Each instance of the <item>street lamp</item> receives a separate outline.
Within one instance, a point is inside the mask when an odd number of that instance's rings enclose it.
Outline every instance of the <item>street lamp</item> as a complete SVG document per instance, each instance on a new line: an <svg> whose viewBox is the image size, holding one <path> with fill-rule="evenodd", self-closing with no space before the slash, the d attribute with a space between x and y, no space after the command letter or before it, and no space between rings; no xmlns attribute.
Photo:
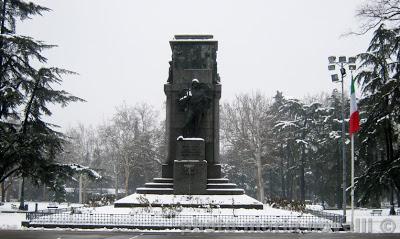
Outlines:
<svg viewBox="0 0 400 239"><path fill-rule="evenodd" d="M341 56L336 61L336 56L329 56L328 59L329 63L328 70L332 71L336 69L336 65L340 67L339 69L340 71L341 79L339 79L338 74L332 74L331 77L332 82L341 82L341 87L342 115L342 135L341 139L342 143L342 147L343 175L342 173L343 179L343 187L342 185L343 191L343 211L344 221L346 221L346 192L347 183L346 182L346 164L345 141L345 111L344 104L345 106L344 95L344 78L346 75L346 71L345 66L347 66L351 72L356 69L355 61L356 63L356 57L351 57Z"/></svg>

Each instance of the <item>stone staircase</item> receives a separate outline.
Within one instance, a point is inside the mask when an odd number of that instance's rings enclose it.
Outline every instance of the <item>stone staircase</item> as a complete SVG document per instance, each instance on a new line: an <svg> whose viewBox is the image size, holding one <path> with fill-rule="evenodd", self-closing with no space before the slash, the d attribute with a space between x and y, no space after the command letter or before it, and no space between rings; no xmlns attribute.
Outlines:
<svg viewBox="0 0 400 239"><path fill-rule="evenodd" d="M225 178L211 178L207 180L207 195L240 195L244 194L244 190L237 187L237 185L233 183L229 183L229 179ZM173 178L154 178L152 182L148 182L142 187L136 188L136 193L145 194L174 194L174 189Z"/></svg>

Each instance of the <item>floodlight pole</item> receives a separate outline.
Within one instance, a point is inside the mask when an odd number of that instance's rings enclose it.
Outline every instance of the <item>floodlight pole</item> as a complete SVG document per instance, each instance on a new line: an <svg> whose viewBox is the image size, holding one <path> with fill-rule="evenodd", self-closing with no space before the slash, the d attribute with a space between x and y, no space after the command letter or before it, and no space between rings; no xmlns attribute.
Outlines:
<svg viewBox="0 0 400 239"><path fill-rule="evenodd" d="M356 64L355 66L356 58L354 57L350 57L346 60L347 57L343 56L339 57L339 59L337 62L335 56L328 57L329 63L328 70L335 70L335 65L340 66L341 80L341 108L342 130L341 140L342 148L342 186L343 194L342 196L343 222L346 222L346 215L347 199L346 195L347 183L347 173L346 175L347 169L346 150L345 141L346 136L345 129L345 109L344 86L344 78L346 74L345 66L348 64L350 71L355 70ZM339 81L337 75L332 75L332 81L335 82Z"/></svg>
<svg viewBox="0 0 400 239"><path fill-rule="evenodd" d="M345 141L345 110L344 89L344 75L342 71L343 68L344 70L344 65L345 64L341 63L341 99L342 103L341 108L342 108L341 112L342 124L342 135L341 139L342 143L342 157L343 163L342 167L343 193L342 205L344 220L345 223L346 221L346 213L347 199L346 194L347 182L346 177L347 167L346 162Z"/></svg>

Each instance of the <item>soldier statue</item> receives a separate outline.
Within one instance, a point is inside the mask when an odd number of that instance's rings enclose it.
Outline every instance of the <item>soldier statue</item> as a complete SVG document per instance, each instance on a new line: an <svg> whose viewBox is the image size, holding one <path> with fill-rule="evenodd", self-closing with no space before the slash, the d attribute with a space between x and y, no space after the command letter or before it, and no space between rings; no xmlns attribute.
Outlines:
<svg viewBox="0 0 400 239"><path fill-rule="evenodd" d="M211 90L209 86L204 83L200 83L197 79L193 79L191 84L191 88L187 89L184 89L178 102L180 107L185 113L184 121L182 129L182 133L183 137L187 138L194 137L200 137L199 132L201 124L203 118L204 118L207 111L210 107L212 99Z"/></svg>

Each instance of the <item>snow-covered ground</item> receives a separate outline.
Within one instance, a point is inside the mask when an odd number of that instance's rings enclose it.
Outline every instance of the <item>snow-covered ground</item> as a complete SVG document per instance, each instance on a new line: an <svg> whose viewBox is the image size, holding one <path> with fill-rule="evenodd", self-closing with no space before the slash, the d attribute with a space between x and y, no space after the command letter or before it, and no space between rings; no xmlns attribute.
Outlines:
<svg viewBox="0 0 400 239"><path fill-rule="evenodd" d="M304 214L297 212L273 208L267 205L264 205L264 209L260 210L256 209L239 209L217 208L188 208L184 207L170 208L166 207L162 208L161 207L127 208L115 208L111 205L109 206L100 207L94 208L84 208L80 210L84 213L95 213L118 214L146 214L161 215L166 213L166 210L171 212L176 212L180 215L257 215L286 216L296 216L305 215L312 216L308 214Z"/></svg>
<svg viewBox="0 0 400 239"><path fill-rule="evenodd" d="M122 208L116 208L109 206L94 208L86 208L78 209L73 212L67 212L55 214L44 214L36 215L28 222L32 226L43 226L60 227L65 226L74 227L84 227L88 225L101 228L108 227L161 228L179 228L183 229L192 228L244 228L253 227L262 228L267 230L272 228L301 229L320 229L341 228L341 223L307 214L277 209L265 205L264 210L249 209L201 208L193 208L178 206Z"/></svg>
<svg viewBox="0 0 400 239"><path fill-rule="evenodd" d="M0 213L0 230L3 229L20 229L21 227L21 223L24 219L25 221L26 214L24 213Z"/></svg>
<svg viewBox="0 0 400 239"><path fill-rule="evenodd" d="M373 209L362 208L360 209L354 209L354 228L355 232L368 233L389 233L393 232L400 233L400 215L389 215L389 210L391 209L386 208L382 209L382 215L380 216L372 215L371 213ZM347 208L346 213L347 223L351 223L351 210ZM329 212L337 214L343 215L343 210L325 210L325 212Z"/></svg>
<svg viewBox="0 0 400 239"><path fill-rule="evenodd" d="M271 216L279 216L283 218L287 216L298 217L306 217L311 215L292 211L277 209L264 204L264 210L249 209L204 208L168 207L120 208L115 208L111 205L96 208L84 207L76 209L74 215L69 212L65 213L65 218L70 218L84 214L87 215L103 214L120 214L126 217L137 215L153 215L157 218L162 218L166 215L183 216L194 215L233 216ZM375 233L400 232L400 215L393 216L389 216L389 209L382 209L382 216L375 216L371 215L372 209L355 209L355 232ZM0 213L0 229L21 229L21 221L25 220L25 213ZM16 210L14 206L19 204L15 202L0 206L0 210ZM39 210L46 209L49 204L48 202L38 202ZM74 204L65 204L58 204L58 208L66 208L72 206L76 207L82 205ZM324 210L327 212L338 214L342 214L342 210ZM351 211L347 209L347 222L351 223ZM29 202L29 211L34 211L35 202ZM319 209L318 207L308 206L309 209Z"/></svg>
<svg viewBox="0 0 400 239"><path fill-rule="evenodd" d="M47 202L34 202L28 201L24 203L29 206L28 207L28 211L26 212L31 212L35 211L35 204L37 203L38 205L38 210L44 210L48 209L49 206L55 208L61 209L63 208L78 207L82 207L83 205L84 204L70 203L65 203ZM5 202L4 204L0 206L0 212L18 212L19 210L19 202Z"/></svg>
<svg viewBox="0 0 400 239"><path fill-rule="evenodd" d="M165 205L172 205L176 204L185 205L233 205L237 206L246 205L263 205L255 199L244 194L242 195L178 195L168 194L164 195L148 194L139 194L135 193L123 198L116 201L115 204L126 204Z"/></svg>
<svg viewBox="0 0 400 239"><path fill-rule="evenodd" d="M183 216L194 215L211 215L215 216L219 215L224 216L232 216L236 215L243 216L261 216L265 215L286 217L284 216L292 216L296 217L307 216L312 216L310 215L297 212L278 209L265 205L263 210L251 209L202 208L196 208L176 207L172 208L166 207L153 207L131 208L116 208L112 205L108 206L98 207L95 208L91 207L84 207L75 209L73 215L69 212L64 213L65 217L63 220L76 216L77 218L84 214L84 215L107 214L119 214L128 216L141 215L153 215L158 218L163 218L169 215ZM21 229L21 221L25 220L26 214L24 213L0 213L0 229ZM46 209L49 203L45 202L38 203L39 209ZM10 209L12 208L11 204L19 204L17 203L8 203L2 206L2 209ZM61 204L60 207L68 207L68 204ZM55 216L54 221L61 217ZM30 202L30 205L33 204L33 209L35 203ZM79 206L81 205L73 204L75 206Z"/></svg>
<svg viewBox="0 0 400 239"><path fill-rule="evenodd" d="M19 205L19 202L6 202L0 206L0 229L21 229L21 223L26 217L26 213L22 212L18 209ZM24 203L28 205L28 212L32 212L35 211L35 204L38 203L38 210L44 210L48 209L48 206L60 208L80 207L84 206L82 204L60 203L62 204L51 202L32 202L28 201Z"/></svg>
<svg viewBox="0 0 400 239"><path fill-rule="evenodd" d="M306 209L318 211L323 211L323 206L319 205L306 205Z"/></svg>

